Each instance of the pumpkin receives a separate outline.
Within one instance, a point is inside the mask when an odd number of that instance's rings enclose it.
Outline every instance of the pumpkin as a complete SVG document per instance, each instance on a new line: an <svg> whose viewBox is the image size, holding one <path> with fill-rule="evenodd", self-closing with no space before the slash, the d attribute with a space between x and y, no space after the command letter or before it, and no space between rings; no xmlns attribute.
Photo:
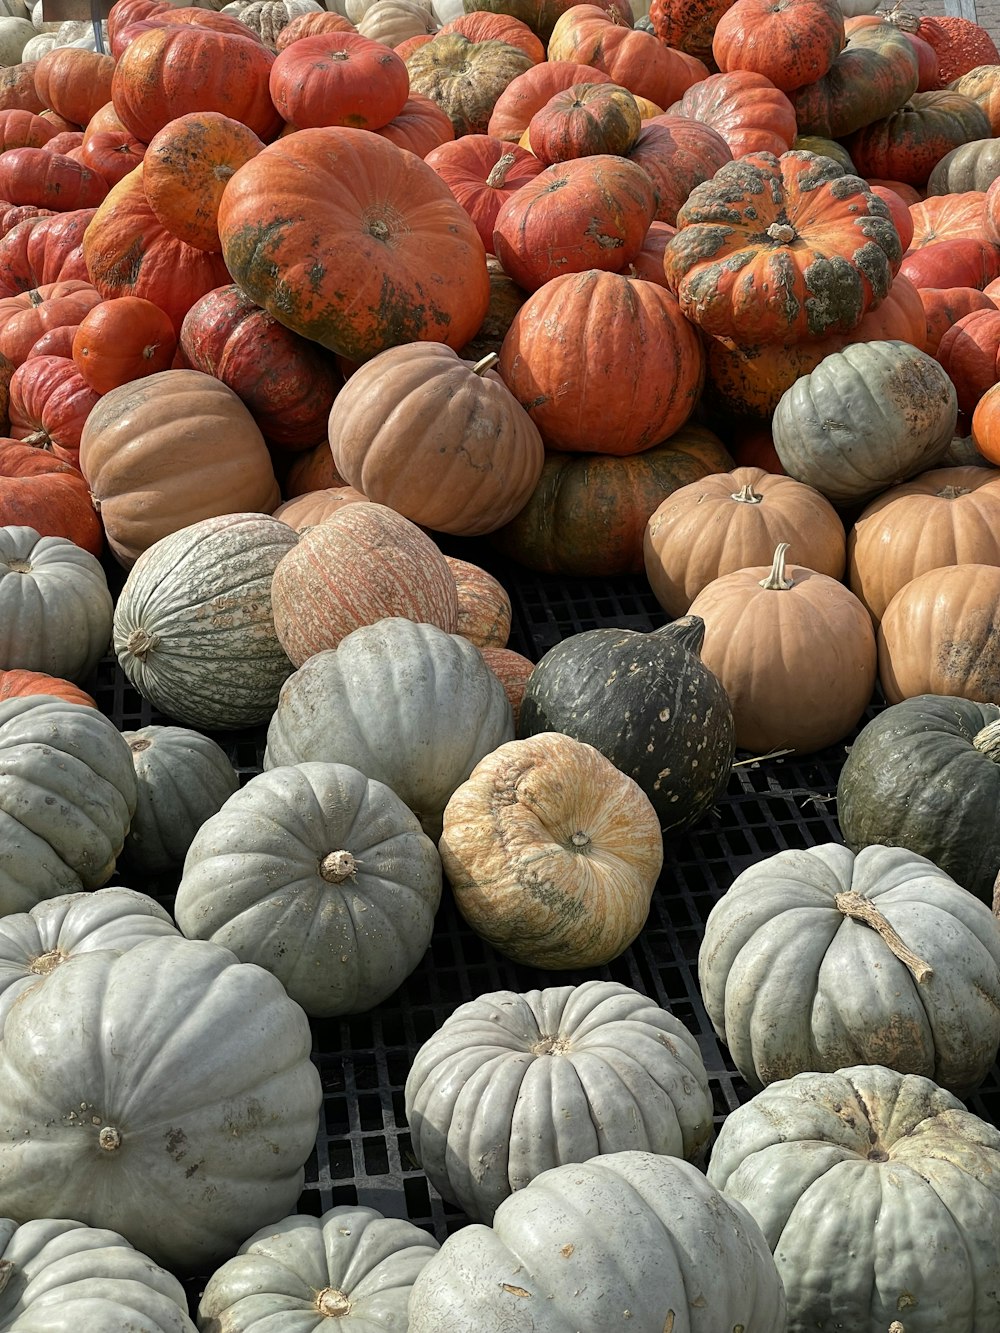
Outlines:
<svg viewBox="0 0 1000 1333"><path fill-rule="evenodd" d="M919 295L925 311L927 334L924 350L935 357L942 338L963 317L975 310L988 310L996 308L994 301L987 295L976 288L959 287L946 289L924 288L920 290Z"/></svg>
<svg viewBox="0 0 1000 1333"><path fill-rule="evenodd" d="M310 527L323 522L345 504L367 502L367 498L350 486L337 486L307 492L290 498L275 509L273 516L301 533Z"/></svg>
<svg viewBox="0 0 1000 1333"><path fill-rule="evenodd" d="M64 537L93 556L99 556L103 548L103 530L91 500L86 482L75 468L41 451L16 441L0 439L0 527L30 527L44 537Z"/></svg>
<svg viewBox="0 0 1000 1333"><path fill-rule="evenodd" d="M490 299L484 249L472 222L433 170L417 162L413 155L363 130L336 127L304 130L272 144L240 169L226 187L218 214L223 253L233 279L249 297L288 327L356 362L398 343L418 340L443 341L456 348L464 345L480 325Z"/></svg>
<svg viewBox="0 0 1000 1333"><path fill-rule="evenodd" d="M791 93L791 101L799 133L842 139L866 125L890 115L901 107L915 94L919 84L918 56L907 35L889 22L880 22L851 31L843 48L825 76Z"/></svg>
<svg viewBox="0 0 1000 1333"><path fill-rule="evenodd" d="M972 442L987 462L1000 465L1000 423L997 418L997 410L1000 405L1000 393L995 385L984 393L976 407L973 415L971 432Z"/></svg>
<svg viewBox="0 0 1000 1333"><path fill-rule="evenodd" d="M803 1073L770 1086L728 1117L717 1139L708 1176L730 1201L744 1203L760 1226L782 1274L791 1330L843 1323L844 1327L927 1333L946 1328L957 1333L974 1333L997 1319L996 1257L980 1239L1000 1223L1000 1203L996 1196L1000 1150L1000 1133L964 1108L957 1098L920 1075L899 1073L879 1065L855 1065L830 1073ZM819 1281L815 1280L815 1244L819 1228L838 1249L838 1264ZM922 1217L919 1244L908 1229L915 1208ZM942 1277L963 1272L961 1285Z"/></svg>
<svg viewBox="0 0 1000 1333"><path fill-rule="evenodd" d="M239 776L223 749L208 737L188 728L152 725L133 731L123 731L135 764L138 790L137 806L122 853L121 865L152 877L181 870L187 850L201 825L218 811L239 786Z"/></svg>
<svg viewBox="0 0 1000 1333"><path fill-rule="evenodd" d="M38 903L27 912L9 914L0 919L0 1032L7 1013L24 993L40 985L56 969L78 954L109 949L119 954L149 938L177 935L177 928L168 912L150 897L127 888L111 887L92 893L67 893Z"/></svg>
<svg viewBox="0 0 1000 1333"><path fill-rule="evenodd" d="M113 603L102 567L95 557L63 537L42 537L31 527L0 527L0 667L41 671L82 683L92 674L109 644Z"/></svg>
<svg viewBox="0 0 1000 1333"><path fill-rule="evenodd" d="M279 492L264 441L248 412L235 394L218 380L195 370L166 370L122 386L103 396L86 421L80 445L81 468L101 515L110 548L121 565L129 569L141 552L159 539L203 519L236 512L268 513L278 504ZM155 493L156 505L150 507L144 497Z"/></svg>
<svg viewBox="0 0 1000 1333"><path fill-rule="evenodd" d="M0 152L15 147L41 147L54 136L55 130L47 120L29 111L11 108L0 112Z"/></svg>
<svg viewBox="0 0 1000 1333"><path fill-rule="evenodd" d="M395 53L376 40L350 31L305 36L277 55L269 76L270 95L281 116L299 129L347 124L361 130L381 128L401 112L410 91L406 65Z"/></svg>
<svg viewBox="0 0 1000 1333"><path fill-rule="evenodd" d="M978 703L954 696L920 695L896 703L875 716L855 738L836 786L838 818L847 845L856 853L873 843L903 847L934 862L942 871L986 903L991 903L1000 866L1000 838L991 814L1000 793L1000 707L992 703Z"/></svg>
<svg viewBox="0 0 1000 1333"><path fill-rule="evenodd" d="M530 659L508 648L486 645L479 649L488 667L501 683L511 706L515 730L519 721L520 708L525 688L534 666Z"/></svg>
<svg viewBox="0 0 1000 1333"><path fill-rule="evenodd" d="M411 90L434 100L451 119L456 138L466 134L486 134L494 105L502 92L514 78L533 67L535 61L524 50L505 41L472 41L457 31L435 35L433 39L411 52L405 63Z"/></svg>
<svg viewBox="0 0 1000 1333"><path fill-rule="evenodd" d="M847 176L832 159L790 151L779 158L767 153L751 154L722 167L711 180L696 187L677 213L677 233L666 246L664 261L666 277L685 315L707 333L739 346L820 336L857 327L867 311L885 299L902 256L898 236L887 207L859 178Z"/></svg>
<svg viewBox="0 0 1000 1333"><path fill-rule="evenodd" d="M417 37L428 38L438 31L438 25L426 5L417 0L377 0L368 6L358 24L358 30L360 34L388 47L396 48L405 41Z"/></svg>
<svg viewBox="0 0 1000 1333"><path fill-rule="evenodd" d="M517 311L529 295L507 275L494 255L487 255L487 266L490 294L488 308L482 323L474 336L460 351L461 358L477 362L491 353L499 354L503 340Z"/></svg>
<svg viewBox="0 0 1000 1333"><path fill-rule="evenodd" d="M617 957L636 938L644 923L664 855L657 814L640 787L592 746L565 734L549 732L506 743L483 758L450 798L444 812L439 852L460 913L473 930L504 954L523 964L550 969L593 967ZM519 725L525 722L526 694Z"/></svg>
<svg viewBox="0 0 1000 1333"><path fill-rule="evenodd" d="M983 191L969 190L962 193L944 196L932 195L909 206L914 229L911 245L913 250L950 240L965 239L981 240L985 239L986 197Z"/></svg>
<svg viewBox="0 0 1000 1333"><path fill-rule="evenodd" d="M189 309L181 326L179 346L186 362L194 369L216 377L240 398L269 442L290 450L301 451L321 442L327 448L327 430L331 407L342 381L329 352L291 330L253 302L234 283L208 292Z"/></svg>
<svg viewBox="0 0 1000 1333"><path fill-rule="evenodd" d="M983 26L963 16L943 13L940 17L922 16L917 28L918 36L932 46L938 57L941 86L946 85L985 63L1000 64L1000 54L990 35Z"/></svg>
<svg viewBox="0 0 1000 1333"><path fill-rule="evenodd" d="M0 356L16 367L26 359L28 351L43 333L57 327L78 324L87 312L100 302L100 294L88 283L76 280L47 284L0 300Z"/></svg>
<svg viewBox="0 0 1000 1333"><path fill-rule="evenodd" d="M721 18L734 0L652 0L648 15L652 32L665 44L685 52L709 66L713 64L712 47L714 32Z"/></svg>
<svg viewBox="0 0 1000 1333"><path fill-rule="evenodd" d="M330 762L280 766L254 777L200 827L187 853L174 908L179 927L187 936L224 945L244 961L259 964L280 979L290 997L316 1018L365 1012L387 998L418 965L430 941L442 885L440 856L416 817L388 787L345 765Z"/></svg>
<svg viewBox="0 0 1000 1333"><path fill-rule="evenodd" d="M990 127L985 114L972 99L951 90L917 92L900 108L885 118L862 127L845 141L860 175L896 179L919 186L925 184L931 172L947 153L958 147L989 135Z"/></svg>
<svg viewBox="0 0 1000 1333"><path fill-rule="evenodd" d="M44 356L54 356L72 360L72 343L78 326L66 325L52 329L41 335L37 341L31 345L27 353L26 359Z"/></svg>
<svg viewBox="0 0 1000 1333"><path fill-rule="evenodd" d="M984 393L997 383L1000 357L1000 311L988 308L972 310L944 333L939 344L936 356L955 386L960 411L971 417Z"/></svg>
<svg viewBox="0 0 1000 1333"><path fill-rule="evenodd" d="M794 108L788 98L764 76L750 70L724 74L713 74L690 87L680 99L667 107L668 113L702 122L718 132L730 149L733 159L764 151L780 156L790 148L797 131Z"/></svg>
<svg viewBox="0 0 1000 1333"><path fill-rule="evenodd" d="M700 1330L742 1329L744 1333L785 1333L786 1307L780 1278L763 1239L744 1206L719 1193L696 1167L678 1159L628 1150L550 1169L500 1204L492 1228L468 1225L449 1238L418 1276L410 1300L408 1333L435 1333L443 1327L461 1327L480 1333L505 1326L525 1328L526 1312L534 1325L533 1333L554 1333L569 1328L607 1329L611 1317L634 1333L662 1333L670 1328Z"/></svg>
<svg viewBox="0 0 1000 1333"><path fill-rule="evenodd" d="M533 154L545 165L593 154L627 154L635 143L642 123L638 104L630 91L615 84L575 84L561 93L557 93L532 118L528 128Z"/></svg>
<svg viewBox="0 0 1000 1333"><path fill-rule="evenodd" d="M102 395L129 382L170 368L177 343L171 320L157 305L138 297L121 297L95 305L80 322L72 342L72 359L81 377L91 389Z"/></svg>
<svg viewBox="0 0 1000 1333"><path fill-rule="evenodd" d="M62 700L96 708L96 702L93 697L69 681L43 673L18 669L0 671L0 700L46 695Z"/></svg>
<svg viewBox="0 0 1000 1333"><path fill-rule="evenodd" d="M1000 172L1000 157L995 139L987 137L960 144L940 158L928 177L926 188L929 194L935 196L970 192L987 191Z"/></svg>
<svg viewBox="0 0 1000 1333"><path fill-rule="evenodd" d="M88 167L64 155L45 148L24 147L6 150L0 157L0 196L15 204L34 204L43 207L54 207L60 212L95 206L102 202L108 191L107 183Z"/></svg>
<svg viewBox="0 0 1000 1333"><path fill-rule="evenodd" d="M440 834L442 813L452 793L466 779L479 760L513 737L512 710L500 683L471 642L429 624L390 617L346 634L336 649L314 654L286 682L267 733L264 769L309 762L344 763L392 789L419 818L426 834L436 839Z"/></svg>
<svg viewBox="0 0 1000 1333"><path fill-rule="evenodd" d="M86 281L88 277L83 251L83 239L96 213L95 209L84 208L35 218L13 227L0 241L0 291L4 298L62 281Z"/></svg>
<svg viewBox="0 0 1000 1333"><path fill-rule="evenodd" d="M276 704L280 687L293 669L276 637L270 594L275 567L297 542L297 534L285 524L261 513L227 514L190 524L152 544L131 569L114 610L114 649L127 678L164 713L185 725L207 730L225 730L251 726L269 720ZM225 674L226 689L219 690L220 672Z"/></svg>
<svg viewBox="0 0 1000 1333"><path fill-rule="evenodd" d="M12 1313L4 1318L4 1328L13 1333L37 1324L81 1328L97 1317L106 1333L123 1333L127 1328L141 1326L150 1333L194 1333L196 1327L187 1316L187 1300L179 1280L132 1247L121 1235L103 1228L93 1228L76 1221L41 1219L21 1224L7 1218L0 1220L0 1264L8 1275L7 1301Z"/></svg>
<svg viewBox="0 0 1000 1333"><path fill-rule="evenodd" d="M553 277L518 309L501 346L500 372L515 398L525 407L549 448L619 455L635 454L661 442L685 425L699 395L703 376L703 356L696 333L684 318L672 293L653 283L592 269Z"/></svg>
<svg viewBox="0 0 1000 1333"><path fill-rule="evenodd" d="M84 136L79 159L104 179L110 188L131 171L144 157L146 144L133 136L120 121L114 111L113 104L109 101L90 120L84 130Z"/></svg>
<svg viewBox="0 0 1000 1333"><path fill-rule="evenodd" d="M684 116L660 114L644 121L628 157L648 172L656 187L658 195L656 220L674 225L678 211L695 187L709 179L732 158L728 143L710 125ZM663 278L662 255L657 276Z"/></svg>
<svg viewBox="0 0 1000 1333"><path fill-rule="evenodd" d="M892 488L874 500L856 520L848 539L848 570L850 586L878 623L894 595L913 579L931 569L972 564L1000 564L1000 475L980 466L933 469Z"/></svg>
<svg viewBox="0 0 1000 1333"><path fill-rule="evenodd" d="M0 703L0 754L6 776L0 800L0 817L6 852L0 883L0 915L30 910L37 902L66 893L100 888L110 879L136 805L136 781L128 748L113 724L93 707L42 695L10 698ZM53 797L58 804L58 819L50 812Z"/></svg>
<svg viewBox="0 0 1000 1333"><path fill-rule="evenodd" d="M37 114L45 109L45 104L38 95L34 82L34 73L38 63L28 61L0 67L0 107L6 109L15 107Z"/></svg>
<svg viewBox="0 0 1000 1333"><path fill-rule="evenodd" d="M310 11L295 16L278 32L275 43L276 50L280 52L293 42L302 37L336 32L355 31L355 25L343 15L326 11Z"/></svg>
<svg viewBox="0 0 1000 1333"><path fill-rule="evenodd" d="M951 83L953 90L970 97L977 102L986 114L991 126L991 134L995 136L1000 125L1000 102L997 95L1000 91L1000 82L998 78L999 67L993 64L985 63L972 68Z"/></svg>
<svg viewBox="0 0 1000 1333"><path fill-rule="evenodd" d="M486 40L498 40L523 49L536 64L546 61L545 46L535 33L519 19L501 12L473 11L441 23L439 30L442 34L457 32L475 42Z"/></svg>
<svg viewBox="0 0 1000 1333"><path fill-rule="evenodd" d="M509 14L524 23L545 43L549 41L556 21L571 5L571 0L470 0L471 12L484 12ZM594 0L594 5L611 16L614 23L631 27L633 21L631 6L621 0Z"/></svg>
<svg viewBox="0 0 1000 1333"><path fill-rule="evenodd" d="M522 698L517 731L521 738L555 731L592 745L639 785L654 807L664 832L682 832L708 813L728 784L734 752L733 714L719 681L700 659L706 626L694 617L684 617L649 634L627 629L600 628L569 636L550 649L534 668Z"/></svg>
<svg viewBox="0 0 1000 1333"><path fill-rule="evenodd" d="M811 753L844 738L859 721L870 699L875 680L876 644L870 617L861 602L837 580L804 567L786 565L787 543L778 546L770 569L758 566L723 575L706 586L693 600L687 613L706 622L702 659L728 693L732 706L737 747L759 753L780 749Z"/></svg>
<svg viewBox="0 0 1000 1333"><path fill-rule="evenodd" d="M109 54L61 45L40 58L36 66L34 77L37 91L44 104L69 121L84 126L97 110L110 100L115 61Z"/></svg>
<svg viewBox="0 0 1000 1333"><path fill-rule="evenodd" d="M990 910L926 858L899 847L868 845L857 854L830 842L810 849L781 851L744 870L709 914L698 960L699 985L711 1022L752 1091L806 1071L833 1072L854 1058L929 1078L960 1096L970 1096L992 1066L1000 1040L1000 939Z"/></svg>
<svg viewBox="0 0 1000 1333"><path fill-rule="evenodd" d="M173 119L152 137L143 157L143 184L148 204L160 224L176 238L199 250L217 252L220 248L217 218L219 204L226 185L237 169L261 151L264 143L250 128L220 112L202 111L179 116Z"/></svg>
<svg viewBox="0 0 1000 1333"><path fill-rule="evenodd" d="M503 648L507 643L511 629L512 611L510 599L503 585L491 574L477 565L451 556L446 556L446 561L455 580L458 608L456 632L480 648L489 646Z"/></svg>
<svg viewBox="0 0 1000 1333"><path fill-rule="evenodd" d="M844 15L836 0L786 0L778 6L771 0L737 0L719 18L712 40L712 54L720 72L752 71L763 75L785 93L815 82L827 73L845 43Z"/></svg>
<svg viewBox="0 0 1000 1333"><path fill-rule="evenodd" d="M901 588L889 602L880 621L878 637L879 677L884 695L891 704L921 694L953 695L981 702L1000 699L1000 624L996 615L1000 599L1000 567L979 563L928 569Z"/></svg>
<svg viewBox="0 0 1000 1333"><path fill-rule="evenodd" d="M375 132L396 146L407 150L424 159L435 148L455 138L452 122L445 112L430 98L411 92L402 110L393 120Z"/></svg>
<svg viewBox="0 0 1000 1333"><path fill-rule="evenodd" d="M82 432L89 416L101 397L83 378L69 357L35 355L15 370L10 381L8 414L11 437L50 451L61 460L79 467L79 451Z"/></svg>
<svg viewBox="0 0 1000 1333"><path fill-rule="evenodd" d="M457 624L457 596L454 579L441 552L417 526L386 505L367 503L343 506L320 525L308 529L275 569L271 592L275 628L280 644L296 667L314 654L334 648L353 630L386 617L402 617L439 627L450 635Z"/></svg>
<svg viewBox="0 0 1000 1333"><path fill-rule="evenodd" d="M343 487L345 483L336 472L328 442L325 438L320 444L291 456L290 462L283 484L284 493L289 500L316 491Z"/></svg>
<svg viewBox="0 0 1000 1333"><path fill-rule="evenodd" d="M903 259L899 272L918 288L968 286L983 289L1000 274L1000 249L984 236L979 238L962 237L912 249Z"/></svg>
<svg viewBox="0 0 1000 1333"><path fill-rule="evenodd" d="M232 1253L246 1232L287 1211L299 1194L305 1161L314 1143L322 1095L318 1072L309 1059L311 1036L305 1015L267 971L238 961L228 950L200 941L163 937L146 941L121 954L105 951L80 954L23 997L6 1017L2 1047L0 1174L7 1211L20 1221L64 1210L93 1225L115 1224L136 1246L180 1272L198 1271ZM184 1055L174 1068L177 1013L184 1013ZM191 1052L210 1049L210 1070L198 1065ZM39 1158L60 1164L56 1174L39 1173Z"/></svg>
<svg viewBox="0 0 1000 1333"><path fill-rule="evenodd" d="M890 340L856 344L826 357L811 373L800 378L781 396L772 421L775 449L787 474L814 487L836 504L867 499L896 482L936 465L943 457L954 433L957 416L957 400L954 386L938 362L905 342Z"/></svg>
<svg viewBox="0 0 1000 1333"><path fill-rule="evenodd" d="M254 36L236 36L199 25L175 23L140 32L116 60L110 95L116 112L127 129L146 144L170 121L191 112L218 111L244 124L265 142L278 132L282 120L269 95L268 79L276 57Z"/></svg>
<svg viewBox="0 0 1000 1333"><path fill-rule="evenodd" d="M713 1133L708 1077L694 1037L681 1022L645 996L620 983L592 979L578 986L550 987L521 994L506 989L488 993L460 1005L419 1048L404 1086L406 1117L415 1156L435 1188L474 1221L490 1222L502 1201L550 1168L630 1149L699 1161ZM559 1087L557 1111L550 1096Z"/></svg>
<svg viewBox="0 0 1000 1333"><path fill-rule="evenodd" d="M705 428L688 424L661 443L624 457L587 452L547 452L539 482L524 508L509 524L490 535L490 544L506 557L537 571L581 576L639 573L643 567L643 535L648 520L662 500L676 489L712 473L728 471L734 463L719 438Z"/></svg>
<svg viewBox="0 0 1000 1333"><path fill-rule="evenodd" d="M489 119L487 130L488 135L506 142L517 143L529 126L532 118L557 94L579 84L614 83L610 75L586 65L568 61L550 61L546 60L517 75L500 94L495 103Z"/></svg>
<svg viewBox="0 0 1000 1333"><path fill-rule="evenodd" d="M537 157L516 145L509 145L488 135L466 135L459 139L446 142L429 151L424 159L444 181L475 224L487 252L492 253L495 220L501 206L513 193L543 170L543 164Z"/></svg>
<svg viewBox="0 0 1000 1333"><path fill-rule="evenodd" d="M350 1333L351 1325L405 1329L408 1298L416 1276L437 1250L438 1242L425 1231L404 1219L385 1217L370 1207L339 1205L317 1218L300 1214L285 1218L254 1233L209 1279L198 1306L199 1325L205 1329L224 1327L231 1333L255 1333L261 1319L340 1318L340 1326ZM267 1273L267 1293L260 1290L263 1274Z"/></svg>
<svg viewBox="0 0 1000 1333"><path fill-rule="evenodd" d="M376 504L385 505L417 524L460 535L480 535L504 525L525 505L542 471L544 448L537 427L492 368L498 359L495 354L473 365L443 343L421 342L388 349L353 374L335 401L329 416L329 439L337 472Z"/></svg>
<svg viewBox="0 0 1000 1333"><path fill-rule="evenodd" d="M711 474L676 490L661 502L647 524L643 543L645 571L657 601L669 616L684 616L696 595L716 578L770 560L779 540L788 539L808 568L840 580L845 570L845 536L843 524L833 507L816 491L788 477L774 475L759 468L741 468L731 472Z"/></svg>

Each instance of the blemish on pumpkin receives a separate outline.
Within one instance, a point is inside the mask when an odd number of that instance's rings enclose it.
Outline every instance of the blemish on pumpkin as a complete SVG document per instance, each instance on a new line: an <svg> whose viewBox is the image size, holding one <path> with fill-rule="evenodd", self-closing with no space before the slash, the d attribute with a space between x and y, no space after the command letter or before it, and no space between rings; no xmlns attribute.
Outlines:
<svg viewBox="0 0 1000 1333"><path fill-rule="evenodd" d="M528 1290L508 1283L501 1283L502 1289L509 1294L524 1298L530 1298L531 1294Z"/></svg>

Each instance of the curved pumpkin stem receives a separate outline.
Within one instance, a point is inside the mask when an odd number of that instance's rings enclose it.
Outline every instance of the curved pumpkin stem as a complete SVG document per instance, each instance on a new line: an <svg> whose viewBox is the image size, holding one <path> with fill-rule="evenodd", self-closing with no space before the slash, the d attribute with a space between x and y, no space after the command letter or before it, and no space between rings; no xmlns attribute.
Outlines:
<svg viewBox="0 0 1000 1333"><path fill-rule="evenodd" d="M495 352L490 352L480 360L473 365L472 372L477 375L481 376L498 364L500 359L499 355Z"/></svg>
<svg viewBox="0 0 1000 1333"><path fill-rule="evenodd" d="M502 155L490 171L486 178L486 184L493 188L500 188L504 186L507 174L517 159L513 152L507 152Z"/></svg>
<svg viewBox="0 0 1000 1333"><path fill-rule="evenodd" d="M785 558L789 548L789 543L780 543L776 549L771 568L769 573L765 579L759 581L759 585L766 590L790 590L794 585L794 580L786 574L785 563Z"/></svg>
<svg viewBox="0 0 1000 1333"><path fill-rule="evenodd" d="M972 739L972 746L996 763L1000 763L1000 718L984 726Z"/></svg>
<svg viewBox="0 0 1000 1333"><path fill-rule="evenodd" d="M844 915L877 931L892 953L909 968L918 984L922 984L933 976L933 968L907 947L891 925L870 900L853 889L836 895L834 904Z"/></svg>
<svg viewBox="0 0 1000 1333"><path fill-rule="evenodd" d="M764 497L759 493L754 491L752 483L747 482L737 493L731 493L730 499L740 503L757 504L761 504Z"/></svg>

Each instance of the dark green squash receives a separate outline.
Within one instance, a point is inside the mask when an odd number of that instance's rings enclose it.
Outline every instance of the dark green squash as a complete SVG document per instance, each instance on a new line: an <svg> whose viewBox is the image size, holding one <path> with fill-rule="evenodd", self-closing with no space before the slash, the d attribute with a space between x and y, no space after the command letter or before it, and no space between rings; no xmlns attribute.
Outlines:
<svg viewBox="0 0 1000 1333"><path fill-rule="evenodd" d="M569 637L552 648L537 664L527 682L518 723L520 739L546 731L558 731L594 746L643 789L659 815L663 833L680 833L709 811L728 783L735 750L733 717L728 696L718 679L699 659L706 627L699 617L685 616L651 633L604 627Z"/></svg>
<svg viewBox="0 0 1000 1333"><path fill-rule="evenodd" d="M1000 706L952 697L921 694L889 707L866 725L853 744L837 785L838 817L845 841L854 853L871 843L904 847L925 856L980 899L991 904L1000 857Z"/></svg>

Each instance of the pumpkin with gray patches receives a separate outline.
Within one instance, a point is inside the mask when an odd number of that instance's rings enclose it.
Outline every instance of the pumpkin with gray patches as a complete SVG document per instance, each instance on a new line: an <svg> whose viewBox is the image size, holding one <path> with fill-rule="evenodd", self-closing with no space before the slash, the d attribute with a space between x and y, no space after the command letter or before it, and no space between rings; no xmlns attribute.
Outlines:
<svg viewBox="0 0 1000 1333"><path fill-rule="evenodd" d="M772 1085L728 1115L714 1146L707 1178L733 1202L746 1206L774 1254L788 1300L788 1333L844 1330L893 1333L985 1333L1000 1326L1000 1131L966 1110L957 1098L920 1075L903 1074L878 1065L856 1065L833 1072L804 1073Z"/></svg>
<svg viewBox="0 0 1000 1333"><path fill-rule="evenodd" d="M392 993L419 963L430 941L442 886L441 861L434 843L421 830L418 819L388 787L343 764L307 763L273 769L252 779L200 828L190 845L175 902L176 919L186 935L225 945L242 960L268 968L311 1016L327 1017L368 1011Z"/></svg>
<svg viewBox="0 0 1000 1333"><path fill-rule="evenodd" d="M735 347L749 348L850 331L885 298L902 260L901 244L887 206L859 176L849 175L832 159L793 149L779 157L767 152L751 153L721 167L712 179L696 187L677 213L677 234L670 239L664 254L665 275L686 316L709 334Z"/></svg>
<svg viewBox="0 0 1000 1333"><path fill-rule="evenodd" d="M782 851L744 870L709 915L698 961L699 980L708 1016L752 1089L808 1070L828 1071L859 1059L930 1078L960 1096L968 1096L982 1081L994 1061L1000 1041L1000 935L990 909L925 858L905 849L871 845L856 855L837 843L807 849Z"/></svg>
<svg viewBox="0 0 1000 1333"><path fill-rule="evenodd" d="M857 343L826 356L812 372L802 376L784 392L773 414L772 431L775 449L787 474L815 488L835 504L848 504L868 499L895 484L941 463L954 435L958 411L956 388L937 360L900 339Z"/></svg>
<svg viewBox="0 0 1000 1333"><path fill-rule="evenodd" d="M642 787L660 818L663 832L682 832L702 817L713 805L728 783L735 751L734 721L728 695L716 676L699 660L706 627L700 618L688 616L648 634L633 630L596 629L566 638L546 653L529 677L519 715L518 736L527 737L545 731L558 731L594 746Z"/></svg>
<svg viewBox="0 0 1000 1333"><path fill-rule="evenodd" d="M418 1051L407 1079L404 1100L414 1153L434 1187L475 1221L491 1221L501 1201L549 1168L616 1151L637 1150L699 1161L713 1134L713 1109L708 1079L696 1040L680 1021L645 996L621 983L594 980L578 985L525 992L497 991L460 1005Z"/></svg>

